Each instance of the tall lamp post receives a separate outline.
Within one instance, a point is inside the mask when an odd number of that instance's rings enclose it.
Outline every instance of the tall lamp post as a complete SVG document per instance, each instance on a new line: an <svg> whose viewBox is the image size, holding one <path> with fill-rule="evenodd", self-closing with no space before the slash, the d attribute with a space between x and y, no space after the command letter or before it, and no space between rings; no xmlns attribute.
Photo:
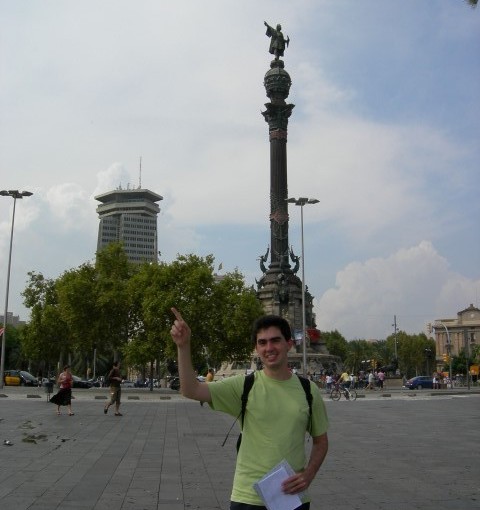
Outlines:
<svg viewBox="0 0 480 510"><path fill-rule="evenodd" d="M435 321L434 327L433 325L434 331L437 324L441 325L444 329L445 329L447 338L446 348L447 350L449 365L449 378L451 387L453 387L452 370L452 355L451 357L452 350L451 346L450 335L447 327L443 322L439 321Z"/></svg>
<svg viewBox="0 0 480 510"><path fill-rule="evenodd" d="M398 330L396 319L396 315L394 315L394 322L392 325L393 328L394 326L394 353L396 362L398 362L397 340L397 336Z"/></svg>
<svg viewBox="0 0 480 510"><path fill-rule="evenodd" d="M0 389L3 389L4 385L5 354L8 306L8 304L11 263L12 250L14 226L16 205L16 200L25 197L31 196L33 193L28 191L8 190L0 190L0 196L8 196L12 197L14 201L12 218L10 240L6 287L3 331L1 349L0 372Z"/></svg>
<svg viewBox="0 0 480 510"><path fill-rule="evenodd" d="M298 198L288 198L286 201L301 207L301 236L302 280L302 344L303 366L303 375L307 377L307 364L306 341L306 310L305 287L305 272L304 239L303 207L308 204L314 204L319 203L319 199L302 197Z"/></svg>

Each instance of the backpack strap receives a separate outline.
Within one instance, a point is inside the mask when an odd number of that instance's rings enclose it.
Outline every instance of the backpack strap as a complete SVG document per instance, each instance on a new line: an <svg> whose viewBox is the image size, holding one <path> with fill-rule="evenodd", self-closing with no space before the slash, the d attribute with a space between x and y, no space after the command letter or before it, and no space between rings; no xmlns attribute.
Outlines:
<svg viewBox="0 0 480 510"><path fill-rule="evenodd" d="M246 406L248 401L248 396L250 391L253 386L255 379L255 373L253 372L245 376L244 383L243 392L241 398L241 426L243 430L244 419L246 410Z"/></svg>
<svg viewBox="0 0 480 510"><path fill-rule="evenodd" d="M243 392L241 396L241 411L239 417L241 417L241 430L243 430L244 420L248 398L249 393L254 384L255 378L255 373L253 372L247 375L246 375L244 379L244 383ZM242 434L241 431L237 440L237 453L238 453L240 446L242 438Z"/></svg>
<svg viewBox="0 0 480 510"><path fill-rule="evenodd" d="M306 398L309 408L309 416L308 429L307 429L311 437L312 433L312 407L313 397L311 391L311 389L310 380L304 377L297 374L298 378L299 379L305 393Z"/></svg>

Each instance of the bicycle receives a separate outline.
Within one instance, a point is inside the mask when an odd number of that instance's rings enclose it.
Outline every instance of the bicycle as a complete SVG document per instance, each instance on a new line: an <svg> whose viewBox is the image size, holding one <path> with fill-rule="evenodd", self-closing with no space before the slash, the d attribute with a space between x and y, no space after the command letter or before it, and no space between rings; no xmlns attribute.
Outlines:
<svg viewBox="0 0 480 510"><path fill-rule="evenodd" d="M353 401L357 400L357 394L355 390L347 388L337 383L333 388L330 393L330 397L332 400L339 401L343 395L346 400Z"/></svg>

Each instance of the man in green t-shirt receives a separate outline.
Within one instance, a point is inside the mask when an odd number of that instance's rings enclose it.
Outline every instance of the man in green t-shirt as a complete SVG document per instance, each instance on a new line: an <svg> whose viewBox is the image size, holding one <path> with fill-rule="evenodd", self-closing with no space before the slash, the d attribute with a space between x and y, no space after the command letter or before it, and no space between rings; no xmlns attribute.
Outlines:
<svg viewBox="0 0 480 510"><path fill-rule="evenodd" d="M252 485L283 460L287 460L296 473L283 482L282 489L285 494L303 494L302 505L297 509L308 510L310 505L306 491L323 462L328 450L328 439L327 435L328 421L322 397L317 385L310 383L313 400L312 405L311 428L309 407L300 380L289 371L287 354L293 345L290 324L280 316L268 315L257 320L253 326L252 339L256 352L263 364L263 370L256 372L253 386L249 393L242 433L242 442L238 453L231 499L230 510L259 510L265 508ZM183 396L207 403L215 410L223 411L236 417L240 414L244 380L243 375L222 379L213 384L198 381L191 361L191 329L176 309L172 309L176 319L171 330L172 339L177 344L180 385ZM305 450L305 434L307 429L311 430L312 446L308 461Z"/></svg>

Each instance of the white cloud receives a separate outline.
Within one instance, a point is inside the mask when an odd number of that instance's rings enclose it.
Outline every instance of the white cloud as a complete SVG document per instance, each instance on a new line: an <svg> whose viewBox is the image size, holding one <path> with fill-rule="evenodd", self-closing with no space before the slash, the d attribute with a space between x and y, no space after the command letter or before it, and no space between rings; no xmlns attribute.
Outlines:
<svg viewBox="0 0 480 510"><path fill-rule="evenodd" d="M88 195L82 187L76 183L64 183L52 187L46 191L45 198L50 209L44 213L49 215L49 220L55 223L55 230L62 229L82 229L91 217L91 212L85 206L88 202Z"/></svg>
<svg viewBox="0 0 480 510"><path fill-rule="evenodd" d="M337 273L335 287L325 292L318 302L317 321L320 329L328 330L338 329L347 339L360 338L369 338L383 339L392 333L391 322L396 314L399 328L410 333L424 332L425 324L445 315L450 317L469 305L480 286L480 280L475 282L467 279L461 275L450 270L447 260L438 254L430 242L423 241L416 246L399 250L387 258L372 258L362 262L353 262Z"/></svg>
<svg viewBox="0 0 480 510"><path fill-rule="evenodd" d="M131 176L122 162L113 162L106 170L100 171L97 175L97 185L91 196L93 197L111 191L120 187L123 189L132 188L137 188L139 184L139 179L134 183Z"/></svg>

